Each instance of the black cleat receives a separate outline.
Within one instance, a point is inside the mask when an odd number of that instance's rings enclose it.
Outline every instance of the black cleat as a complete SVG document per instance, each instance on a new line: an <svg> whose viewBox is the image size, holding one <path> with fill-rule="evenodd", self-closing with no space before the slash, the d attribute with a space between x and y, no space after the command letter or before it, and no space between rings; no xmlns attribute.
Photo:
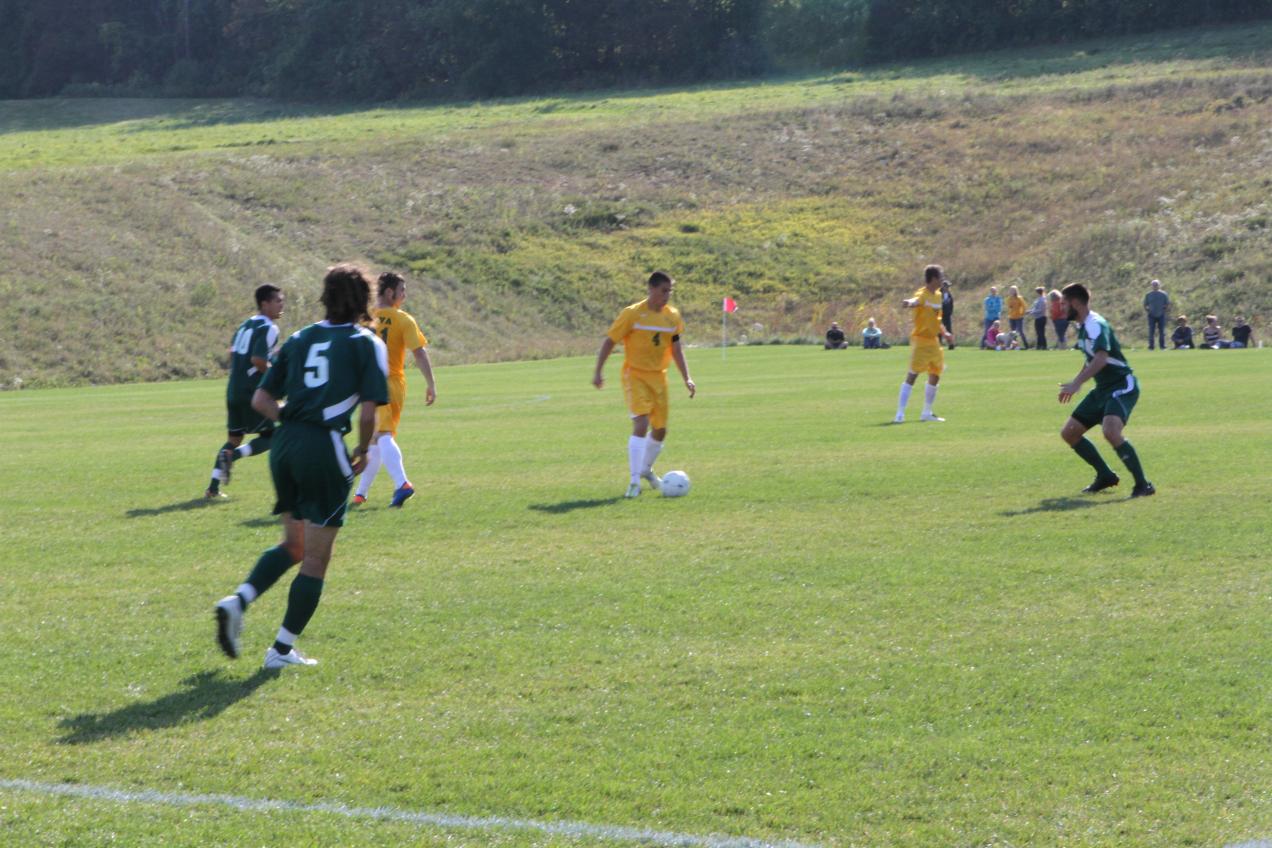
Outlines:
<svg viewBox="0 0 1272 848"><path fill-rule="evenodd" d="M1131 495L1132 498L1151 496L1156 493L1156 489L1152 483L1147 481L1142 485L1136 485L1133 489Z"/></svg>
<svg viewBox="0 0 1272 848"><path fill-rule="evenodd" d="M1097 493L1106 489L1118 486L1120 482L1120 478L1116 474L1106 477L1097 476L1093 482L1081 491L1085 494L1092 494Z"/></svg>

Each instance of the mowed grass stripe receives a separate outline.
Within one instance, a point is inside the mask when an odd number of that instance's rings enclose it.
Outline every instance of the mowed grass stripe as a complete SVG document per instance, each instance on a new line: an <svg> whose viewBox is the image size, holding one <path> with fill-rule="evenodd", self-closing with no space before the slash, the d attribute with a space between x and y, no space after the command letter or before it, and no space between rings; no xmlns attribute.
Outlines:
<svg viewBox="0 0 1272 848"><path fill-rule="evenodd" d="M276 538L265 462L238 465L229 503L198 504L222 426L219 382L12 394L0 397L0 422L21 450L0 455L1 530L0 657L0 775L42 782L341 803L472 816L603 822L682 833L727 833L831 845L1033 844L1124 845L1228 844L1267 833L1269 582L1265 562L1269 398L1259 392L1266 352L1127 353L1145 389L1128 431L1161 493L1150 500L1076 496L1091 475L1057 438L1066 413L1055 401L1056 384L1078 370L1078 354L953 352L937 406L947 424L888 426L907 353L750 348L689 353L702 394L692 402L676 391L664 468L685 467L695 482L688 498L623 500L626 425L615 367L603 393L590 388L588 359L442 369L439 406L425 411L416 377L400 437L420 495L401 512L388 510L385 480L341 535L325 598L303 645L323 663L312 673L265 679L254 667L280 620L286 590L270 592L248 614L245 662L223 662L210 637L210 607ZM52 802L20 804L22 826L43 835L116 833L139 843L162 830L153 817ZM314 822L310 840L370 846L383 838L348 823ZM245 822L247 841L268 842L268 823ZM215 840L222 822L191 830Z"/></svg>

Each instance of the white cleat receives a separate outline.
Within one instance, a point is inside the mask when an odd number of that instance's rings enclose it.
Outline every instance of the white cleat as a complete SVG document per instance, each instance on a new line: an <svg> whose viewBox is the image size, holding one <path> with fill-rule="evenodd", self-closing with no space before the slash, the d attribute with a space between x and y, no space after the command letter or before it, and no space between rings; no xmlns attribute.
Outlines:
<svg viewBox="0 0 1272 848"><path fill-rule="evenodd" d="M898 413L894 418L892 423L896 424L900 424L905 422L905 418L904 413Z"/></svg>
<svg viewBox="0 0 1272 848"><path fill-rule="evenodd" d="M650 470L646 470L641 476L650 486L653 491L661 491L661 478Z"/></svg>
<svg viewBox="0 0 1272 848"><path fill-rule="evenodd" d="M236 594L225 597L215 605L215 613L217 624L217 637L218 643L225 654L234 660L240 656L239 643L243 620L243 612L240 598Z"/></svg>
<svg viewBox="0 0 1272 848"><path fill-rule="evenodd" d="M920 421L927 422L943 422L946 420L931 413L924 413L921 417Z"/></svg>
<svg viewBox="0 0 1272 848"><path fill-rule="evenodd" d="M281 654L272 646L267 649L263 665L263 669L281 669L291 665L312 666L317 664L317 660L307 657L294 647L285 654Z"/></svg>
<svg viewBox="0 0 1272 848"><path fill-rule="evenodd" d="M630 484L625 493L624 497L630 499L639 497L641 493L641 489L639 481Z"/></svg>

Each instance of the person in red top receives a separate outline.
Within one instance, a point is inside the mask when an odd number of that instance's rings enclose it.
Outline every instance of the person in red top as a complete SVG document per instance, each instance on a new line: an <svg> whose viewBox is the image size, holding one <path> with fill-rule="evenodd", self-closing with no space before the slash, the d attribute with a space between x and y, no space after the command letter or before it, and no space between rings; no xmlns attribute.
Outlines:
<svg viewBox="0 0 1272 848"><path fill-rule="evenodd" d="M1056 349L1065 350L1065 337L1069 323L1067 306L1059 291L1052 289L1048 295L1048 303L1049 313L1056 335Z"/></svg>

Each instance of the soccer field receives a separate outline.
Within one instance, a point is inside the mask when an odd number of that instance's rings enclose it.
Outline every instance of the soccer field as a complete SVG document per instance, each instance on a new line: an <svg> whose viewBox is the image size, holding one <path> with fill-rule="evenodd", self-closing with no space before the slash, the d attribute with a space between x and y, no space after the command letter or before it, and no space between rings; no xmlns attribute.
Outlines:
<svg viewBox="0 0 1272 848"><path fill-rule="evenodd" d="M199 499L224 436L221 381L0 394L0 422L11 446L0 458L0 845L629 845L641 832L661 844L872 846L1224 846L1272 836L1272 577L1268 568L1272 400L1267 352L1128 353L1144 391L1127 430L1160 494L1129 501L1129 482L1110 495L1079 496L1092 473L1057 437L1066 416L1055 387L1079 369L1077 353L953 351L936 409L947 423L889 425L908 352L762 347L687 352L700 395L690 402L673 377L671 430L659 469L685 468L695 485L688 498L624 500L627 427L615 362L598 394L586 359L441 368L437 407L424 409L422 381L414 374L400 438L418 495L401 512L386 508L391 486L383 477L340 535L322 603L300 644L321 664L276 675L257 670L282 616L288 577L250 609L241 661L226 661L213 640L212 607L277 539L266 460L239 462L226 502Z"/></svg>

